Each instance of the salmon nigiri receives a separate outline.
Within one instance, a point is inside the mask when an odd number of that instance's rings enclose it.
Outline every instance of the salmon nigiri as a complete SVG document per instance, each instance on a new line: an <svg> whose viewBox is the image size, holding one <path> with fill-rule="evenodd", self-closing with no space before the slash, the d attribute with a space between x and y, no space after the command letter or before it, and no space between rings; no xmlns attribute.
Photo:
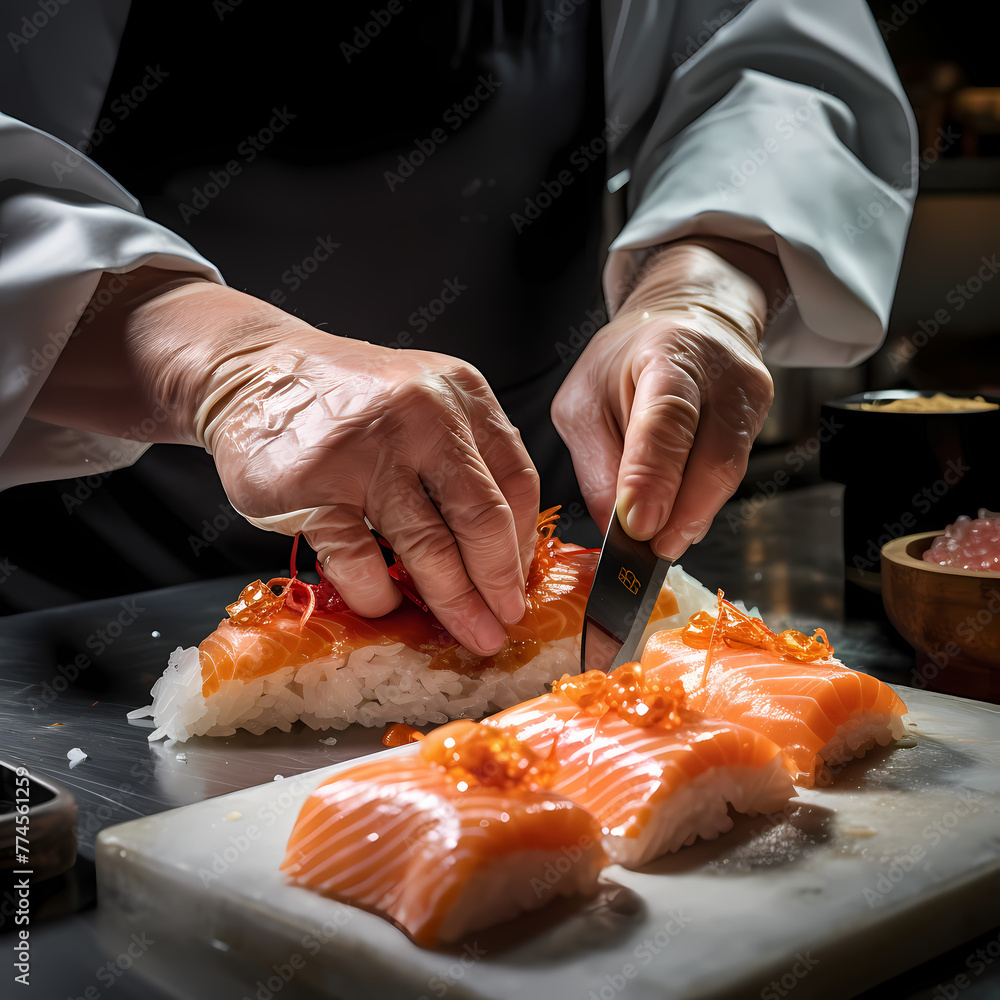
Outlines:
<svg viewBox="0 0 1000 1000"><path fill-rule="evenodd" d="M406 598L396 610L379 619L366 619L354 613L326 579L314 586L294 577L250 584L227 610L228 616L199 646L174 651L166 672L153 686L151 706L129 714L132 719L152 714L156 727L149 740L165 736L180 740L196 735L232 735L238 726L260 734L273 726L286 730L299 718L314 728L344 728L355 722L370 726L391 722L444 723L450 718L480 716L541 693L547 683L578 665L580 634L598 553L554 537L558 507L540 514L535 553L526 584L526 615L509 629L505 646L491 657L479 657L457 643L422 602L407 571L398 560L388 569Z"/></svg>
<svg viewBox="0 0 1000 1000"><path fill-rule="evenodd" d="M707 715L739 723L768 737L783 749L786 765L796 784L808 787L829 781L829 767L862 755L875 744L885 745L904 735L905 704L886 684L867 674L850 669L833 657L833 650L821 629L812 638L790 629L777 636L758 619L748 617L719 594L717 615L703 612L693 617L685 628L658 633L648 640L640 660L649 677L664 685L680 682L691 706Z"/></svg>
<svg viewBox="0 0 1000 1000"><path fill-rule="evenodd" d="M305 801L289 839L282 869L298 885L374 910L392 920L422 946L453 941L468 933L539 907L559 895L592 894L605 861L599 825L586 809L547 789L553 766L506 731L460 720L441 727L399 756L360 763L321 784Z"/></svg>
<svg viewBox="0 0 1000 1000"><path fill-rule="evenodd" d="M713 839L733 826L728 806L745 813L773 812L784 806L794 789L782 764L781 749L763 735L734 723L709 718L686 707L683 686L648 680L638 662L620 666L608 676L598 670L559 679L551 693L499 713L483 723L513 730L521 740L539 752L549 750L558 766L550 788L592 811L601 823L605 848L611 861L634 867L693 842L696 838Z"/></svg>

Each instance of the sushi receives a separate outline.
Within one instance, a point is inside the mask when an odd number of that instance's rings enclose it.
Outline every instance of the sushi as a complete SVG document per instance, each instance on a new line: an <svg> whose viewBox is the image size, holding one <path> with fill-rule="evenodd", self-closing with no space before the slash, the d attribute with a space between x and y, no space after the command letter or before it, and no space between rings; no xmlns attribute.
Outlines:
<svg viewBox="0 0 1000 1000"><path fill-rule="evenodd" d="M579 669L580 639L586 603L599 552L559 540L554 534L558 507L540 514L535 553L526 584L526 614L518 624L509 627L507 644L494 656L480 657L459 645L428 610L399 560L388 569L406 598L394 612L373 621L355 614L326 579L314 586L294 577L250 584L227 610L228 616L199 646L175 649L164 673L151 688L151 705L129 713L129 719L154 718L154 728L148 738L185 740L197 735L226 736L241 728L260 734L274 727L287 731L298 719L315 729L345 729L355 722L369 727L404 721L412 725L441 724L457 717L479 717L544 692L546 685L566 671Z"/></svg>
<svg viewBox="0 0 1000 1000"><path fill-rule="evenodd" d="M295 884L376 912L393 921L417 943L427 947L456 940L469 933L542 906L555 897L594 894L600 872L606 862L598 823L586 809L548 789L554 771L551 761L517 740L509 730L458 720L434 730L429 736L389 757L359 763L321 784L306 800L294 825L281 868Z"/></svg>
<svg viewBox="0 0 1000 1000"><path fill-rule="evenodd" d="M663 685L682 684L689 706L712 717L736 722L769 738L781 747L787 768L795 783L807 787L830 782L830 769L863 755L876 744L887 745L905 734L906 705L890 687L868 674L850 669L833 657L833 650L821 629L812 638L791 629L776 635L760 621L741 612L718 592L716 615L704 612L694 616L684 628L658 632L646 644L640 661L648 677Z"/></svg>
<svg viewBox="0 0 1000 1000"><path fill-rule="evenodd" d="M681 683L662 684L645 676L640 663L623 664L609 675L596 671L562 678L554 684L552 692L489 718L483 724L509 729L537 752L548 750L557 766L550 788L592 811L600 823L609 860L633 868L699 839L713 839L734 826L728 807L749 814L775 812L787 802L794 790L784 767L780 748L765 736L737 724L710 718L688 708Z"/></svg>

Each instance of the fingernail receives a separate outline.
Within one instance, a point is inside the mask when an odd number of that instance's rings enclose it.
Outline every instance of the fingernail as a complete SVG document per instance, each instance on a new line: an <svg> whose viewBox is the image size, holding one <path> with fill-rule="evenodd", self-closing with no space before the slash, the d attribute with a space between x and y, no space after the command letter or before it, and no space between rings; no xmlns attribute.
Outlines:
<svg viewBox="0 0 1000 1000"><path fill-rule="evenodd" d="M659 512L655 506L646 502L639 501L629 509L625 519L628 531L633 537L642 538L648 538L653 535L659 526L658 522Z"/></svg>
<svg viewBox="0 0 1000 1000"><path fill-rule="evenodd" d="M669 536L654 543L653 550L659 558L677 561L686 550L690 544L689 540L683 538L672 532Z"/></svg>
<svg viewBox="0 0 1000 1000"><path fill-rule="evenodd" d="M489 653L498 651L503 645L507 637L506 631L491 613L487 611L480 615L473 625L472 632L478 646Z"/></svg>
<svg viewBox="0 0 1000 1000"><path fill-rule="evenodd" d="M520 621L526 611L526 605L524 593L520 589L514 588L499 602L499 608L503 621L509 624L515 624Z"/></svg>
<svg viewBox="0 0 1000 1000"><path fill-rule="evenodd" d="M692 544L696 544L701 542L706 536L710 530L711 524L705 526L697 536L692 539Z"/></svg>

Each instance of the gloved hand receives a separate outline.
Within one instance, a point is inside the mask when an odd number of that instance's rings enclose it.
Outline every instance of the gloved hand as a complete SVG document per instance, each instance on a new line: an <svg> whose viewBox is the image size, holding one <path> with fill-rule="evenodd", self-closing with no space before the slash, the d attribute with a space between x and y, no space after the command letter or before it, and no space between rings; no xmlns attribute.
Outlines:
<svg viewBox="0 0 1000 1000"><path fill-rule="evenodd" d="M706 533L716 513L737 488L745 472L750 448L764 421L773 396L772 383L758 348L768 302L758 283L703 246L683 242L667 246L646 262L633 289L611 322L594 335L552 402L552 420L570 451L585 500L597 524L605 530L616 504L627 533L639 539L651 539L658 555L675 558Z"/></svg>
<svg viewBox="0 0 1000 1000"><path fill-rule="evenodd" d="M480 373L464 362L439 354L389 349L330 335L243 293L200 279L116 305L117 320L107 319L100 333L109 344L102 366L106 382L117 343L124 344L129 373L117 382L135 385L134 413L156 400L171 416L155 439L198 444L212 453L230 501L250 520L291 534L301 529L318 554L324 572L355 612L375 618L392 610L401 599L365 518L391 543L439 620L464 646L483 654L496 651L507 638L504 626L523 616L525 577L535 547L539 478L523 445ZM49 378L47 420L58 405L59 377ZM90 409L100 431L115 433L114 417ZM92 347L100 332L88 329Z"/></svg>

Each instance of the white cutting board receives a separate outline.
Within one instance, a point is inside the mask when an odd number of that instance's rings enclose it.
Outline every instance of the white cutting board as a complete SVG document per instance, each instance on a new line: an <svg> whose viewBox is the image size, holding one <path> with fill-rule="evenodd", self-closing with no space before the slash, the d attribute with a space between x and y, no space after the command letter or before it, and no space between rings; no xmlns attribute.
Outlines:
<svg viewBox="0 0 1000 1000"><path fill-rule="evenodd" d="M544 997L549 1000L755 996L842 997L851 995L983 932L1000 921L1000 707L902 687L917 745L879 751L844 768L831 788L800 792L790 816L739 818L733 831L654 862L640 873L609 867L597 899L555 905L440 952L419 949L386 920L285 883L278 870L287 838L303 800L315 786L350 762L222 796L110 828L99 836L96 856L101 917L188 948L212 944L246 980L246 997L260 986L283 999L311 987L337 997L476 998Z"/></svg>

